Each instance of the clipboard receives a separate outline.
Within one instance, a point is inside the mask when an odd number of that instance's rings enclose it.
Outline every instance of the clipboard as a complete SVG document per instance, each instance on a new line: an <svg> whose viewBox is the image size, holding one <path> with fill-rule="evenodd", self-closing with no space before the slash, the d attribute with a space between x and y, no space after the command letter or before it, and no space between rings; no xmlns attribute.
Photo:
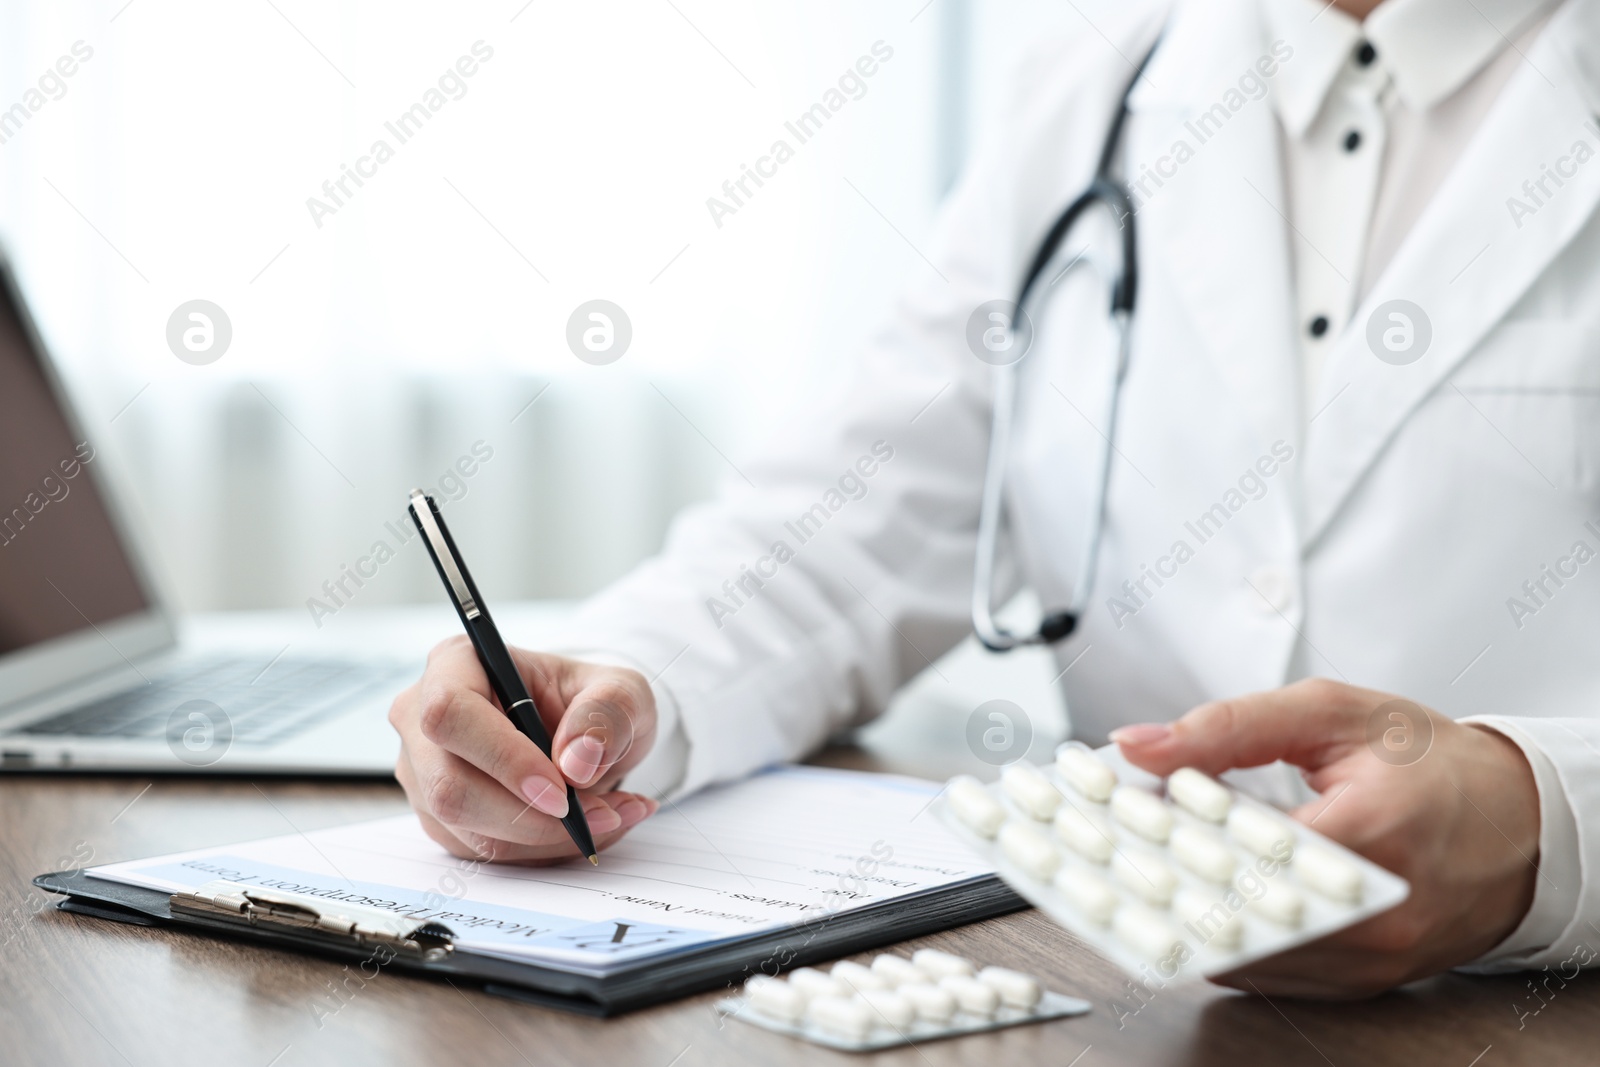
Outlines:
<svg viewBox="0 0 1600 1067"><path fill-rule="evenodd" d="M544 1007L597 1017L609 1017L710 990L736 986L752 975L818 963L1024 909L1029 905L994 874L861 908L835 913L660 960L645 960L598 977L461 950L455 943L455 934L444 924L404 919L380 910L217 880L190 891L171 893L97 878L81 869L40 874L32 882L39 888L65 897L55 905L61 910L100 919L244 941L349 962L375 963L383 969L473 985L488 993Z"/></svg>

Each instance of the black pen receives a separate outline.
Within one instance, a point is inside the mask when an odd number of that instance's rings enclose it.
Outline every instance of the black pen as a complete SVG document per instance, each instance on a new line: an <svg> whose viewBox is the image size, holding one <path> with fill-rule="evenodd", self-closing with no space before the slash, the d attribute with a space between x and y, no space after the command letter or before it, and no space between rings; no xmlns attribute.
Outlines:
<svg viewBox="0 0 1600 1067"><path fill-rule="evenodd" d="M411 491L408 508L489 679L492 689L511 720L548 757L552 756L552 742L535 705L459 553L433 498L416 488ZM568 814L561 820L582 855L598 865L596 849L575 788L567 784Z"/></svg>

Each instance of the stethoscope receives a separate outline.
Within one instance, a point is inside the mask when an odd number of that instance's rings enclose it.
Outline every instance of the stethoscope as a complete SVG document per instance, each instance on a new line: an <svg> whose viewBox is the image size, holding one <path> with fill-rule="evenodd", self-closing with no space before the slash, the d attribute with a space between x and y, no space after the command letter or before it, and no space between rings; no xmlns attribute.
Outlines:
<svg viewBox="0 0 1600 1067"><path fill-rule="evenodd" d="M1130 95L1156 48L1152 45L1122 93L1118 109L1105 138L1095 174L1087 188L1060 214L1042 241L1024 277L1015 302L1011 325L1025 321L1023 310L1030 293L1079 219L1097 204L1109 209L1120 227L1120 269L1111 280L1110 316L1116 335L1116 356L1095 490L1088 513L1089 529L1084 553L1068 608L1046 613L1034 635L1017 635L999 626L992 610L994 574L1008 449L1016 404L1020 358L996 367L991 437L981 498L973 588L972 621L977 638L991 651L1003 652L1022 645L1052 644L1072 635L1090 601L1104 522L1120 395L1128 363L1131 320L1136 300L1138 273L1133 205L1128 187L1112 175L1112 165L1128 113ZM1064 275L1085 260L1081 255L1060 272Z"/></svg>

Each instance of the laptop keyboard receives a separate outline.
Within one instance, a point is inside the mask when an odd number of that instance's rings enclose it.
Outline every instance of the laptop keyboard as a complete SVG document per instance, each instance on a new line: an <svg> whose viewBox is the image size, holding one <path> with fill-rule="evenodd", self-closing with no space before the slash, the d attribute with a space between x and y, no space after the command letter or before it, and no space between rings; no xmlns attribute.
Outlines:
<svg viewBox="0 0 1600 1067"><path fill-rule="evenodd" d="M398 690L402 670L395 664L329 660L279 660L263 672L261 660L216 659L191 662L188 666L152 677L149 683L63 711L15 731L20 734L135 739L162 739L174 710L187 701L201 699L220 707L232 732L233 744L272 744L319 725L349 709L354 702L387 681Z"/></svg>

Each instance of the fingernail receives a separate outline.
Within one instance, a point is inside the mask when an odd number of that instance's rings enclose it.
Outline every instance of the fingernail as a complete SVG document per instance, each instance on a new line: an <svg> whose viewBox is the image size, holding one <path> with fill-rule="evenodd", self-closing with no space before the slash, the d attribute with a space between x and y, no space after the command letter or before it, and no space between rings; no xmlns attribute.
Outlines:
<svg viewBox="0 0 1600 1067"><path fill-rule="evenodd" d="M584 734L569 744L560 759L560 767L564 775L574 783L586 784L592 779L599 768L604 755L604 746Z"/></svg>
<svg viewBox="0 0 1600 1067"><path fill-rule="evenodd" d="M591 833L604 834L615 830L623 825L623 821L617 812L609 807L597 807L584 813Z"/></svg>
<svg viewBox="0 0 1600 1067"><path fill-rule="evenodd" d="M531 776L522 783L523 795L533 807L545 814L558 818L566 817L569 809L566 790L545 778L537 776Z"/></svg>
<svg viewBox="0 0 1600 1067"><path fill-rule="evenodd" d="M647 807L641 800L630 799L620 803L615 809L620 820L620 825L625 827L634 825L642 820L648 813Z"/></svg>
<svg viewBox="0 0 1600 1067"><path fill-rule="evenodd" d="M641 798L647 806L647 816L656 814L660 807L659 801L651 798Z"/></svg>
<svg viewBox="0 0 1600 1067"><path fill-rule="evenodd" d="M1120 744L1143 745L1153 744L1167 739L1172 733L1171 726L1164 724L1139 724L1119 728L1110 732L1109 739Z"/></svg>

